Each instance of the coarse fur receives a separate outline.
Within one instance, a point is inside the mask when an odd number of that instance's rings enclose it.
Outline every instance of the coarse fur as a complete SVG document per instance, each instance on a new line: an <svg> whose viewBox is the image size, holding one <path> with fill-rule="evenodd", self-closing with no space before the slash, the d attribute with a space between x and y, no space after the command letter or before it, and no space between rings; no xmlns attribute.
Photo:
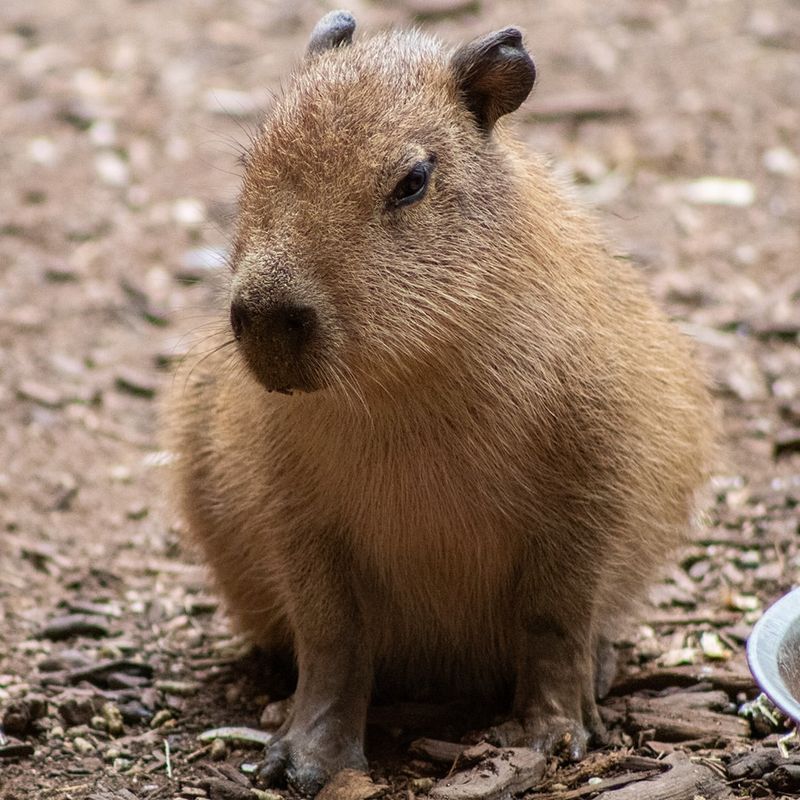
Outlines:
<svg viewBox="0 0 800 800"><path fill-rule="evenodd" d="M182 368L169 401L169 444L176 457L174 492L192 535L204 551L231 610L255 642L296 655L301 676L298 690L335 715L338 702L317 686L316 652L368 693L373 681L418 698L436 691L493 697L516 686L513 714L524 721L538 716L561 734L563 718L597 731L592 658L690 527L696 492L706 479L711 451L711 406L689 345L654 305L629 262L613 255L591 221L565 198L540 158L526 154L499 125L488 131L477 125L451 67L451 54L433 39L415 31L384 34L306 55L270 112L246 162L230 292L256 305L287 297L315 308L321 330L303 365L294 369L293 394L271 392L259 354L233 347ZM290 779L311 792L336 767L363 764L358 745L329 746L321 711L296 714L286 727ZM402 209L388 210L384 200L417 157L435 153L435 167L425 200ZM342 712L363 735L360 695ZM552 749L555 742L537 728L531 744ZM300 763L317 768L314 780L296 776ZM303 751L306 739L323 755Z"/></svg>

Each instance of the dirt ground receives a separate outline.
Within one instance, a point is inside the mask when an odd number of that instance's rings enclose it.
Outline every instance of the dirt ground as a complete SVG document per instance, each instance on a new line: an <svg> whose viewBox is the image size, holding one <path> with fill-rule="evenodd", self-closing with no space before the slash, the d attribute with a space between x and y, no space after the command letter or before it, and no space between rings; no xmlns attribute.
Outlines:
<svg viewBox="0 0 800 800"><path fill-rule="evenodd" d="M156 410L172 362L187 350L187 336L224 312L222 260L238 185L237 151L280 81L302 52L309 30L329 5L314 1L4 0L0 9L0 667L0 698L7 738L0 737L0 798L89 798L256 797L238 779L258 750L200 743L196 734L223 723L258 727L262 708L281 691L260 675L258 658L236 637L192 553L184 550L163 493L165 455L157 444ZM734 753L774 746L782 725L752 726L735 708L756 695L743 661L743 642L762 609L800 580L800 263L800 4L794 0L616 0L350 1L361 31L415 22L453 42L512 23L523 26L540 74L537 90L516 116L517 131L534 148L549 154L584 202L597 209L610 236L634 258L657 298L697 341L712 378L725 433L707 524L652 596L651 608L622 645L623 675L604 711L614 746L595 754L582 771L552 765L531 796L592 797L592 779L624 773L614 752L654 758L683 749L714 769L735 796L777 796L795 791L758 774L737 781L728 767ZM407 748L422 734L459 740L457 715L403 708L377 715L368 733L372 775L394 798L423 794L448 768ZM677 709L700 680L698 695L716 695L687 715L693 729L663 721L659 692Z"/></svg>

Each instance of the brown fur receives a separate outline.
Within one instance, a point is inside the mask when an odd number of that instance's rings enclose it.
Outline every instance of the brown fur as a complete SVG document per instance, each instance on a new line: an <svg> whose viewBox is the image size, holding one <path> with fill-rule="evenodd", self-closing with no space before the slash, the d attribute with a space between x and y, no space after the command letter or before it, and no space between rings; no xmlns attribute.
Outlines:
<svg viewBox="0 0 800 800"><path fill-rule="evenodd" d="M696 491L706 476L711 444L709 401L686 342L654 306L629 262L613 257L593 225L562 196L541 160L523 153L499 126L488 135L476 126L458 91L446 51L419 33L395 33L328 50L303 61L269 115L249 158L241 198L231 291L259 301L277 294L310 304L319 312L322 334L303 370L304 391L290 396L265 391L257 359L229 349L183 369L170 402L170 445L177 455L174 490L192 535L201 544L234 615L258 643L294 652L299 662L298 708L283 733L287 749L279 754L291 780L311 791L336 767L363 764L360 739L372 675L415 696L439 689L488 695L516 685L514 709L534 746L550 749L573 722L597 730L592 657L638 598L658 565L688 531ZM413 159L425 151L438 157L427 198L393 216L381 204ZM338 741L325 714L352 730Z"/></svg>

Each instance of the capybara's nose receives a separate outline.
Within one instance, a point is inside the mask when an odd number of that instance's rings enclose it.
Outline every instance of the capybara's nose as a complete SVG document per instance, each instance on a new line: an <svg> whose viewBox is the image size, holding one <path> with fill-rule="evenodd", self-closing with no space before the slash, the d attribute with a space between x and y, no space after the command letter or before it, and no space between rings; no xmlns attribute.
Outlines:
<svg viewBox="0 0 800 800"><path fill-rule="evenodd" d="M232 301L230 309L230 320L233 333L236 340L241 340L244 333L250 324L251 316L246 304L239 297Z"/></svg>
<svg viewBox="0 0 800 800"><path fill-rule="evenodd" d="M236 339L251 338L257 341L261 347L283 352L298 353L314 335L318 322L317 312L311 307L290 302L280 302L269 304L250 304L237 297L231 302L230 315L232 331Z"/></svg>
<svg viewBox="0 0 800 800"><path fill-rule="evenodd" d="M293 350L300 350L312 337L317 326L317 315L314 309L310 307L286 303L277 305L260 315L259 322L265 333L283 341Z"/></svg>

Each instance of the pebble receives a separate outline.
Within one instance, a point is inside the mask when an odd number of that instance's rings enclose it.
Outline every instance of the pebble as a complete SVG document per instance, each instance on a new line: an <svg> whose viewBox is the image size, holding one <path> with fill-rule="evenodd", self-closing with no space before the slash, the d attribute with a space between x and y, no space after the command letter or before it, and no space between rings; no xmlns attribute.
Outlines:
<svg viewBox="0 0 800 800"><path fill-rule="evenodd" d="M90 727L95 730L102 731L106 731L106 723L105 718L99 715L94 715L91 719L89 723Z"/></svg>
<svg viewBox="0 0 800 800"><path fill-rule="evenodd" d="M709 176L696 180L685 185L682 192L683 198L694 205L720 205L734 207L747 207L753 204L755 197L755 188L751 182L741 179Z"/></svg>
<svg viewBox="0 0 800 800"><path fill-rule="evenodd" d="M757 596L741 594L732 591L725 599L725 604L732 610L742 611L746 612L760 610L761 604Z"/></svg>
<svg viewBox="0 0 800 800"><path fill-rule="evenodd" d="M108 702L102 706L102 715L105 722L106 729L110 735L115 737L120 736L124 733L124 727L122 714L119 708L114 703Z"/></svg>
<svg viewBox="0 0 800 800"><path fill-rule="evenodd" d="M210 756L213 761L222 761L226 759L228 754L228 749L226 743L221 739L217 738L212 741L209 753Z"/></svg>
<svg viewBox="0 0 800 800"><path fill-rule="evenodd" d="M153 717L153 713L140 702L137 700L131 700L125 703L120 703L118 706L124 722L131 724L149 723Z"/></svg>
<svg viewBox="0 0 800 800"><path fill-rule="evenodd" d="M175 201L172 207L172 216L175 222L186 227L196 227L202 224L206 218L206 209L204 204L200 200L193 198L182 198Z"/></svg>
<svg viewBox="0 0 800 800"><path fill-rule="evenodd" d="M791 151L787 148L783 147L774 147L765 151L762 158L762 162L766 170L770 173L785 176L791 176L800 173L800 159Z"/></svg>
<svg viewBox="0 0 800 800"><path fill-rule="evenodd" d="M116 145L117 139L116 127L113 121L106 119L101 119L96 121L89 127L88 134L91 141L95 146L108 148Z"/></svg>
<svg viewBox="0 0 800 800"><path fill-rule="evenodd" d="M2 718L2 729L7 733L23 736L30 732L35 722L47 715L47 701L44 696L31 694L24 698L13 701L7 706Z"/></svg>
<svg viewBox="0 0 800 800"><path fill-rule="evenodd" d="M169 721L173 719L173 713L166 709L160 709L153 717L150 723L150 727L153 729L157 729Z"/></svg>
<svg viewBox="0 0 800 800"><path fill-rule="evenodd" d="M705 657L710 660L728 660L732 656L732 652L724 646L720 638L716 633L710 632L706 632L700 635L700 647Z"/></svg>
<svg viewBox="0 0 800 800"><path fill-rule="evenodd" d="M55 409L63 406L64 400L62 396L58 391L47 386L34 381L22 381L17 388L17 394L21 399L28 400L42 406Z"/></svg>
<svg viewBox="0 0 800 800"><path fill-rule="evenodd" d="M86 755L95 751L95 746L88 740L81 736L76 736L73 740L74 747L79 754Z"/></svg>
<svg viewBox="0 0 800 800"><path fill-rule="evenodd" d="M111 187L121 188L127 186L130 181L130 172L127 163L117 154L112 151L104 151L96 155L94 162L96 171L101 181Z"/></svg>
<svg viewBox="0 0 800 800"><path fill-rule="evenodd" d="M706 559L702 559L692 564L687 571L687 574L694 580L699 581L708 574L712 567L712 562Z"/></svg>
<svg viewBox="0 0 800 800"><path fill-rule="evenodd" d="M269 730L279 728L286 720L291 711L293 698L291 697L280 701L269 703L265 706L260 717L259 723L260 727Z"/></svg>
<svg viewBox="0 0 800 800"><path fill-rule="evenodd" d="M181 697L189 697L196 694L200 687L199 683L191 681L160 680L155 682L155 688L164 693L174 695Z"/></svg>
<svg viewBox="0 0 800 800"><path fill-rule="evenodd" d="M131 482L133 478L132 471L130 468L122 464L118 464L111 467L109 471L109 477L116 482L126 484Z"/></svg>
<svg viewBox="0 0 800 800"><path fill-rule="evenodd" d="M28 157L33 163L50 167L56 164L58 157L57 148L51 139L43 137L36 137L29 142L28 149Z"/></svg>
<svg viewBox="0 0 800 800"><path fill-rule="evenodd" d="M761 556L759 550L743 550L737 557L737 561L742 568L757 568L761 563Z"/></svg>
<svg viewBox="0 0 800 800"><path fill-rule="evenodd" d="M69 696L57 703L58 712L64 721L70 728L89 723L92 718L95 714L95 703L91 697L85 696Z"/></svg>

